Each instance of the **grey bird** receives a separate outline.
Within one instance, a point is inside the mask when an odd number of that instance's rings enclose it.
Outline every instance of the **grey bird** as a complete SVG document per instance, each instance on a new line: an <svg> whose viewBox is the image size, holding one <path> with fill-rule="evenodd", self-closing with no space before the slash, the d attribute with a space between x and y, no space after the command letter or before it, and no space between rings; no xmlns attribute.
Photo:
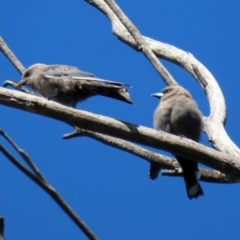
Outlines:
<svg viewBox="0 0 240 240"><path fill-rule="evenodd" d="M42 96L46 98L68 106L75 107L77 103L87 99L92 96L100 95L116 99L125 102L132 104L133 103L128 92L128 90L124 87L131 87L130 85L118 82L100 79L95 77L92 73L82 71L75 67L64 65L47 65L38 63L31 66L25 70L22 76L22 80L16 86L20 88L23 85L27 85L33 89L37 95Z"/></svg>
<svg viewBox="0 0 240 240"><path fill-rule="evenodd" d="M153 94L151 95L161 99L160 103L155 111L154 116L154 128L160 130L179 136L188 138L193 140L197 142L199 141L202 129L202 115L196 104L192 98L191 94L187 90L177 85L169 86L163 89L161 93ZM200 174L198 168L198 163L185 158L181 156L175 156L182 168L188 197L189 199L196 198L204 194L199 182ZM153 167L155 166L151 166L149 175L154 179L156 176L156 172L160 170Z"/></svg>

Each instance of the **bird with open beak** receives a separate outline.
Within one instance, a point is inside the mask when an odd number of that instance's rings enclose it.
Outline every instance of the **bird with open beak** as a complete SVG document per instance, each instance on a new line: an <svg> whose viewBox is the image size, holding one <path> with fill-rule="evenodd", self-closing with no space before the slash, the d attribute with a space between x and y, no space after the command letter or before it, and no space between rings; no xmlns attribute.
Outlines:
<svg viewBox="0 0 240 240"><path fill-rule="evenodd" d="M163 89L161 93L152 94L153 97L161 98L160 104L155 111L154 116L154 127L155 129L164 131L172 134L191 139L197 142L199 141L202 129L202 115L191 95L189 92L180 86L176 85L172 85L174 86L169 86ZM198 180L200 178L200 174L198 168L198 163L181 156L176 156L176 160L177 159L182 169L186 187L187 193L189 199L196 198L203 194L202 188ZM150 168L150 173L149 171L150 178L155 179L160 169L159 167L153 164Z"/></svg>
<svg viewBox="0 0 240 240"><path fill-rule="evenodd" d="M126 87L131 87L130 85L119 82L112 81L96 78L93 74L86 72L82 71L75 67L64 65L56 65L34 64L25 70L22 76L22 80L16 85L20 89L22 85L26 85L32 88L35 92L38 95L65 105L68 106L75 107L78 102L85 100L91 96L100 95L116 99L125 102L132 104L133 103Z"/></svg>

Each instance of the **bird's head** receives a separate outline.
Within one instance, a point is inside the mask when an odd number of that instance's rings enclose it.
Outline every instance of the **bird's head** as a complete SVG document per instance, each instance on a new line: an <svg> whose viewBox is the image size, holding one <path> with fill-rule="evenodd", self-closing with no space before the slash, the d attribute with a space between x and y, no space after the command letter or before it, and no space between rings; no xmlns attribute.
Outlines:
<svg viewBox="0 0 240 240"><path fill-rule="evenodd" d="M47 65L41 64L35 64L33 65L32 65L26 69L25 70L22 75L22 80L16 85L19 87L21 87L23 85L27 85L31 86L33 84L34 78L35 75L40 73L42 69L43 68Z"/></svg>
<svg viewBox="0 0 240 240"><path fill-rule="evenodd" d="M155 97L159 99L164 99L168 98L172 96L179 95L184 95L191 98L191 96L189 92L182 87L178 85L171 85L173 86L168 86L163 89L162 92L158 93L151 94L151 96Z"/></svg>

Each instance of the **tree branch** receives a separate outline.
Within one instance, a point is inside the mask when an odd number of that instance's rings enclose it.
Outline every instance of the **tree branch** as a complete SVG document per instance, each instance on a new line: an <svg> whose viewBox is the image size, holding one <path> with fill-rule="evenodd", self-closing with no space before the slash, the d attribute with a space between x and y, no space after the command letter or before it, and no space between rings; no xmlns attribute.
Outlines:
<svg viewBox="0 0 240 240"><path fill-rule="evenodd" d="M36 165L34 163L28 155L24 150L19 148L13 140L1 129L0 128L0 133L10 144L21 156L28 165L32 170L37 178L45 182L47 182L46 181L43 176L40 172Z"/></svg>
<svg viewBox="0 0 240 240"><path fill-rule="evenodd" d="M0 50L9 60L13 65L19 72L21 74L22 74L25 68L24 67L22 64L17 58L14 54L10 49L0 35Z"/></svg>

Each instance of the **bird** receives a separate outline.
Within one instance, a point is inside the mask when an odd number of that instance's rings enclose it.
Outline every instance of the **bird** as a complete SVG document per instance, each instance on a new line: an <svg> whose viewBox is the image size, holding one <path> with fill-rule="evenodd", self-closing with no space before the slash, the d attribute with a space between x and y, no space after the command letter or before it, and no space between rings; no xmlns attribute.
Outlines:
<svg viewBox="0 0 240 240"><path fill-rule="evenodd" d="M131 85L113 81L97 78L91 73L85 72L80 70L76 67L65 65L49 65L39 63L32 65L25 70L22 75L22 80L16 85L20 89L22 85L26 85L33 89L36 95L44 97L62 104L68 106L75 108L77 103L85 100L91 97L96 95L100 95L112 98L131 104L133 103L126 87L131 87Z"/></svg>
<svg viewBox="0 0 240 240"><path fill-rule="evenodd" d="M154 113L154 127L155 129L164 131L178 136L185 137L197 142L199 141L202 129L202 115L191 95L187 90L182 87L178 85L172 85L163 89L161 93L152 94L152 96L159 98L161 100L159 105L156 109ZM185 182L187 194L189 199L197 198L204 194L203 190L198 180L201 176L198 168L198 163L181 156L175 156L181 167L183 172L183 177ZM149 174L152 179L156 178L158 173L155 173L161 169L154 168L154 166L150 166L150 172Z"/></svg>

